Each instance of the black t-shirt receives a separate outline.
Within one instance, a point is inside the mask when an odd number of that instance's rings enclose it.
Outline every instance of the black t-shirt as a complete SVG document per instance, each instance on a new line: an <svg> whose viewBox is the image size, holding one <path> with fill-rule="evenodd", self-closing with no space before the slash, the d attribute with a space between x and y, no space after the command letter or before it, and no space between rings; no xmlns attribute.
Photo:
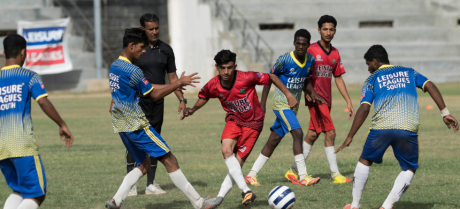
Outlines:
<svg viewBox="0 0 460 209"><path fill-rule="evenodd" d="M134 61L133 64L137 65L143 72L146 78L150 83L155 84L165 84L165 79L166 73L176 72L175 59L174 53L172 49L169 45L165 43L160 40L159 39L153 47L149 45L145 48L146 52L141 56L139 60Z"/></svg>

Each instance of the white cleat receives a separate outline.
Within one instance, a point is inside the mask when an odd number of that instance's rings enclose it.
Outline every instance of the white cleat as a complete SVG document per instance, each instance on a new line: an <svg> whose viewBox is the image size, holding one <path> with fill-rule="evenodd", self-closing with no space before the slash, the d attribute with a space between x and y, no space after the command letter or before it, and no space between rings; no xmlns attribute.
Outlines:
<svg viewBox="0 0 460 209"><path fill-rule="evenodd" d="M154 182L152 183L154 184L151 184L146 187L145 194L148 195L155 195L163 194L167 193L163 190L162 190L160 186Z"/></svg>
<svg viewBox="0 0 460 209"><path fill-rule="evenodd" d="M129 197L132 196L138 196L137 188L137 184L133 185L132 189L130 191L127 196Z"/></svg>

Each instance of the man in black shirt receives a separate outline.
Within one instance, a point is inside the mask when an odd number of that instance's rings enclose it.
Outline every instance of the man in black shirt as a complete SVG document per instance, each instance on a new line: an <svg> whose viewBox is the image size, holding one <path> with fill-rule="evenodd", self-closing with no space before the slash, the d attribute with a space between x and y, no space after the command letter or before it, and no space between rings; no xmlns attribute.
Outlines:
<svg viewBox="0 0 460 209"><path fill-rule="evenodd" d="M149 39L149 45L145 47L146 52L137 60L132 63L140 67L148 81L153 84L166 84L165 78L167 74L170 83L175 82L178 78L176 73L175 58L172 48L167 44L159 40L159 18L154 14L144 14L140 19L141 29L145 31ZM139 103L139 104L152 127L160 134L163 121L164 109L164 99L155 101L149 97L141 97ZM145 192L146 195L155 194L161 194L165 193L154 180L158 161L155 157L150 157L151 167L147 174L147 184ZM182 91L175 91L175 93L180 102L178 112L179 113L186 108L187 101L183 96ZM135 159L126 151L126 158L127 172L129 172L136 167ZM134 185L128 196L137 196L137 186Z"/></svg>

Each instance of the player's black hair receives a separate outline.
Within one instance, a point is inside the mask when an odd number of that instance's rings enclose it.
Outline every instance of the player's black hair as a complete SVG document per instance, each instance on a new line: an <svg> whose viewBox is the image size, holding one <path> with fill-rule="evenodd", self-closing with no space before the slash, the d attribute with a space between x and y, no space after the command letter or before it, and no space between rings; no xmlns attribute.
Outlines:
<svg viewBox="0 0 460 209"><path fill-rule="evenodd" d="M142 27L145 27L145 22L155 22L159 23L159 19L158 16L152 13L147 13L143 15L142 15L140 19L140 23Z"/></svg>
<svg viewBox="0 0 460 209"><path fill-rule="evenodd" d="M389 64L388 54L385 49L382 45L374 45L370 47L366 53L365 52L364 59L367 61L372 61L373 57L374 58L379 62L385 64Z"/></svg>
<svg viewBox="0 0 460 209"><path fill-rule="evenodd" d="M134 44L143 43L146 45L148 45L148 38L146 34L142 29L138 28L132 28L128 29L125 29L125 33L123 39L123 48L127 47L129 44L133 42Z"/></svg>
<svg viewBox="0 0 460 209"><path fill-rule="evenodd" d="M328 15L324 15L322 16L321 16L318 22L318 28L321 28L324 23L330 23L334 24L334 28L338 27L337 26L337 22L336 19L332 16Z"/></svg>
<svg viewBox="0 0 460 209"><path fill-rule="evenodd" d="M232 62L236 63L236 59L237 55L229 50L221 50L215 55L214 59L217 65L219 66L227 63Z"/></svg>
<svg viewBox="0 0 460 209"><path fill-rule="evenodd" d="M294 36L294 43L295 41L298 36L306 38L308 41L309 44L311 39L311 34L307 31L309 30L304 29L301 29L297 30Z"/></svg>
<svg viewBox="0 0 460 209"><path fill-rule="evenodd" d="M6 59L13 58L17 57L22 50L26 48L27 43L25 39L21 36L17 34L10 34L3 40L3 44L4 48L5 56Z"/></svg>

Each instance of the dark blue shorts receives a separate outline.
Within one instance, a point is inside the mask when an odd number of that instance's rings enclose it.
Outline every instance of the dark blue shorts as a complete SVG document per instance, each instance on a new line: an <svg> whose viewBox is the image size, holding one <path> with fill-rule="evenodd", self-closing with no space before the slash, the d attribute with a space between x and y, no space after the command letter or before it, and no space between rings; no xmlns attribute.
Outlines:
<svg viewBox="0 0 460 209"><path fill-rule="evenodd" d="M130 132L120 132L119 134L129 154L131 154L135 161L136 161L137 165L141 165L147 156L147 155L152 156L156 158L166 155L171 150L166 143L158 133L154 130L152 126L150 126L143 129L140 129L136 131Z"/></svg>
<svg viewBox="0 0 460 209"><path fill-rule="evenodd" d="M297 129L301 127L296 116L296 115L293 110L273 110L275 114L277 117L274 124L270 128L271 131L275 131L279 136L283 138L286 134L293 130Z"/></svg>
<svg viewBox="0 0 460 209"><path fill-rule="evenodd" d="M11 158L4 159L0 161L0 168L5 178L8 185L12 190L21 194L23 198L36 198L42 196L46 194L46 186L47 186L45 173L41 159L39 155L33 156L27 156L23 157Z"/></svg>
<svg viewBox="0 0 460 209"><path fill-rule="evenodd" d="M390 146L392 146L394 154L399 163L401 167L404 171L410 169L415 171L418 167L418 136L416 133L404 130L395 129L391 129L377 130L371 129L366 140L361 157L364 159L372 161L378 164L382 163L382 158L386 150Z"/></svg>

